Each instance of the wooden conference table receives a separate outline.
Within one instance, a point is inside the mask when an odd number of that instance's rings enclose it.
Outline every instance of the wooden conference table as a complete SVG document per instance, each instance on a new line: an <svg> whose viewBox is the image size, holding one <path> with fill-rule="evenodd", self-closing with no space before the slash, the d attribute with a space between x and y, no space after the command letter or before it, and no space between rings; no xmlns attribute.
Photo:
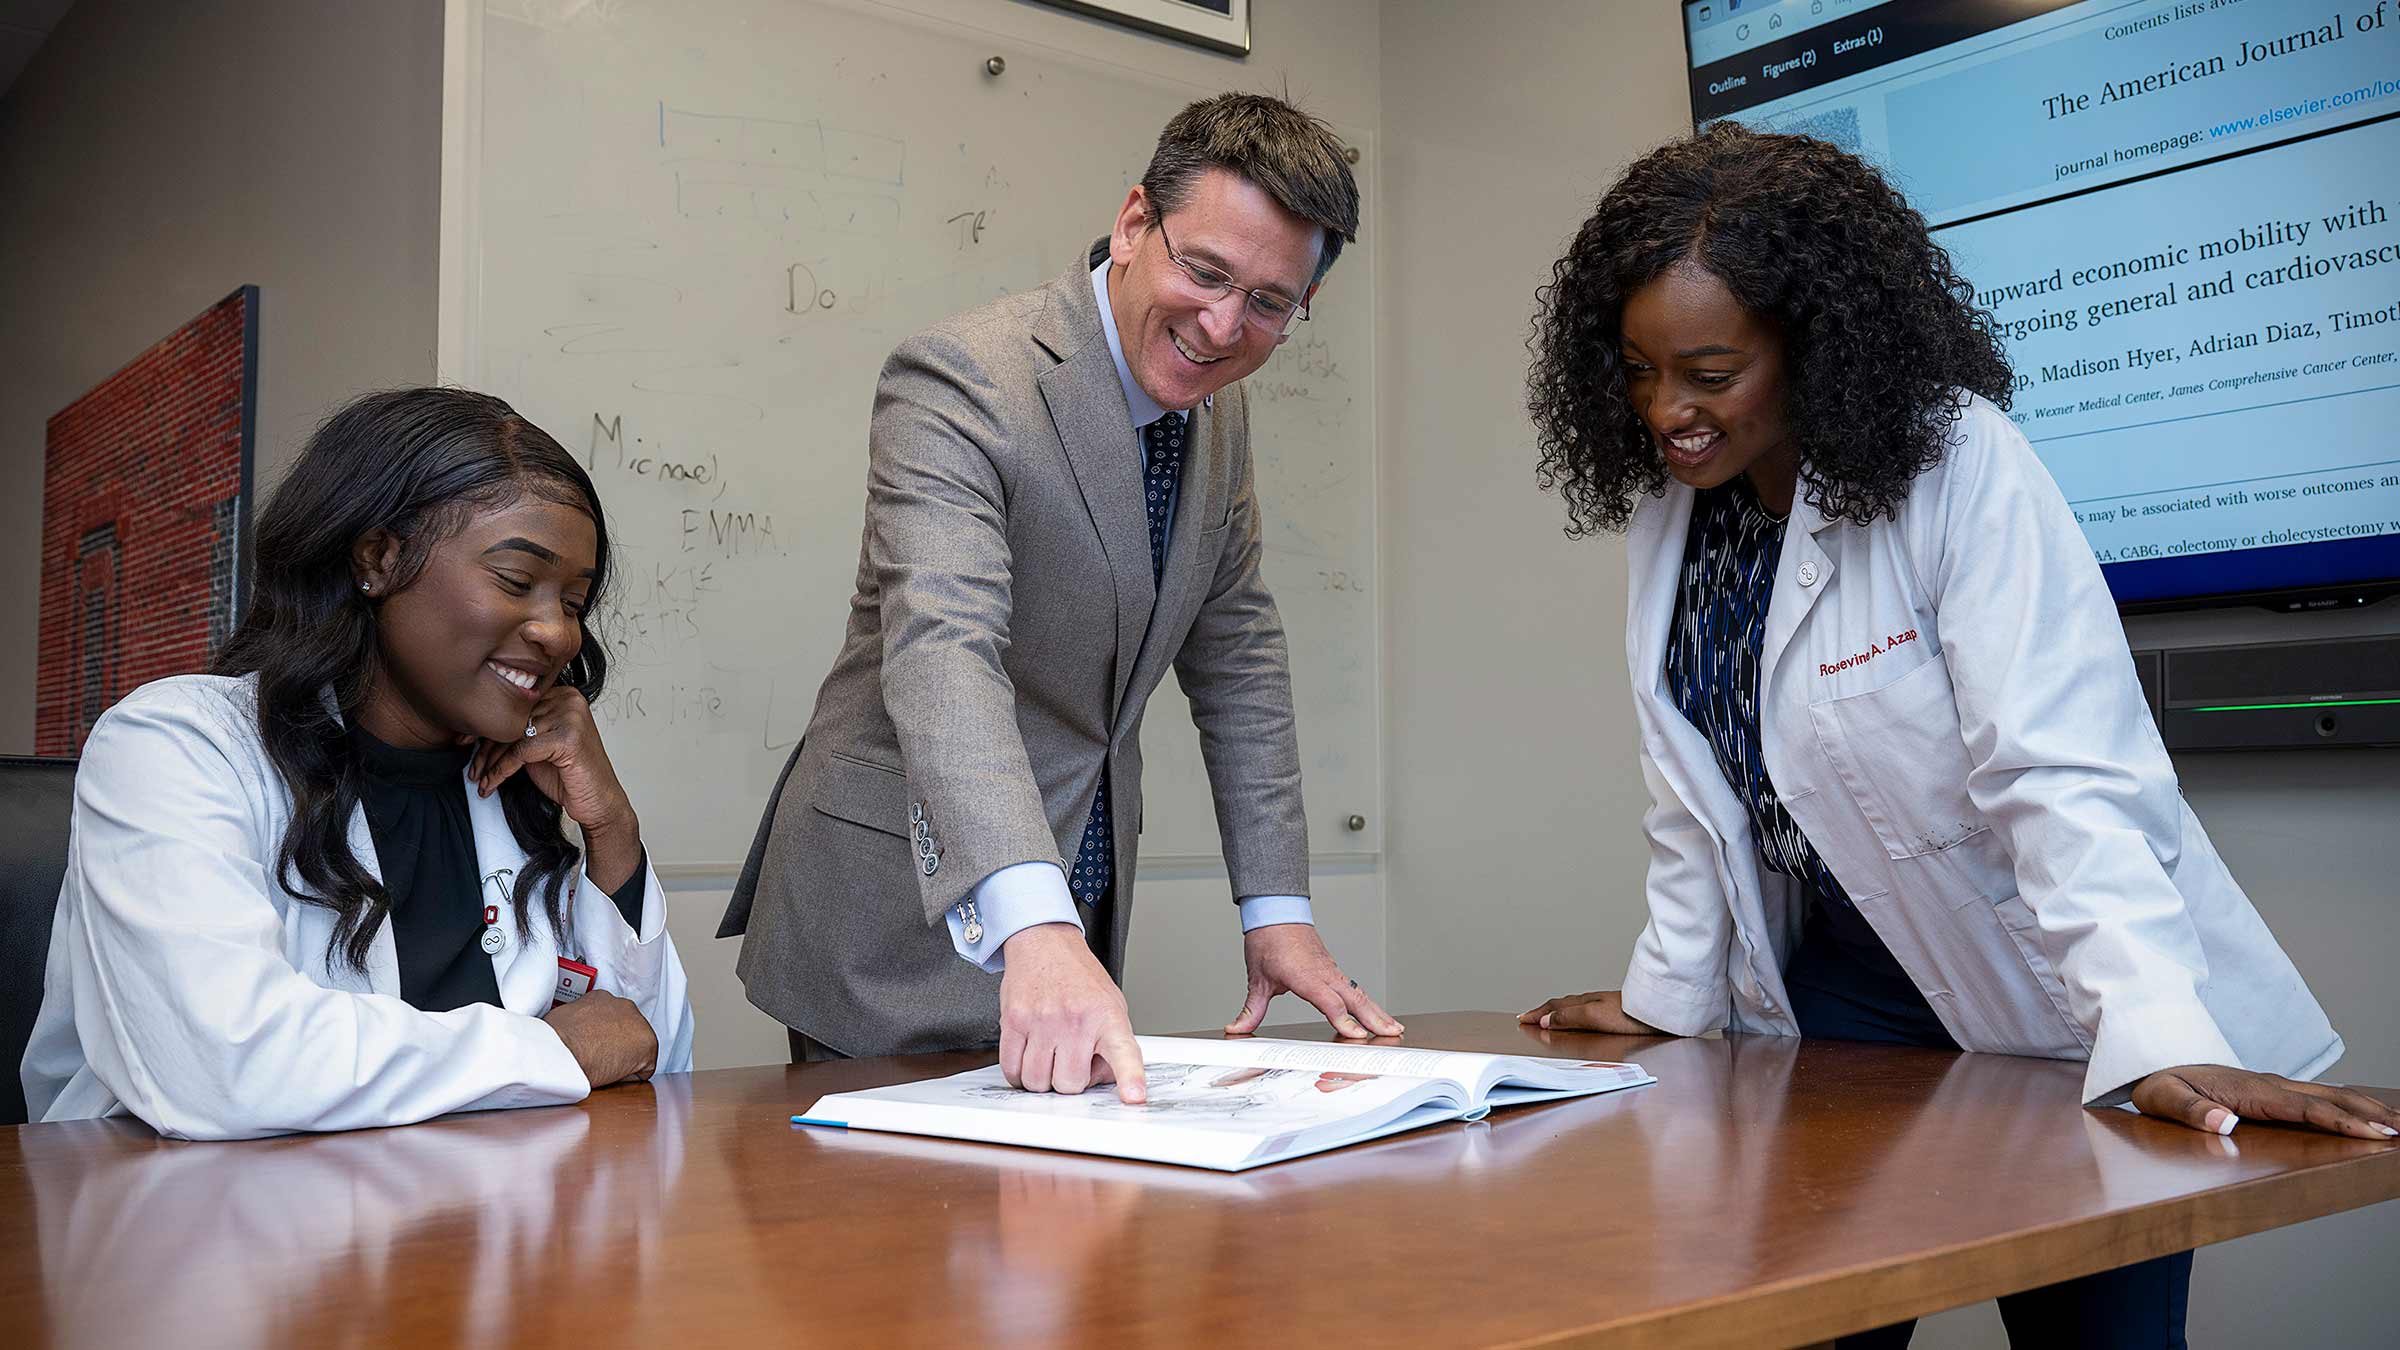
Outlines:
<svg viewBox="0 0 2400 1350"><path fill-rule="evenodd" d="M724 1344L1348 1344L1712 1346L1800 1344L2400 1196L2400 1148L2249 1124L2229 1140L2078 1103L2079 1064L1788 1039L1638 1040L1522 1029L1503 1013L1410 1016L1410 1045L1640 1061L1659 1082L1608 1096L1497 1113L1239 1175L787 1124L821 1093L944 1074L990 1061L970 1053L697 1073L602 1092L580 1106L460 1116L402 1129L224 1144L171 1143L123 1120L0 1129L0 1345ZM1323 1025L1276 1032L1322 1039Z"/></svg>

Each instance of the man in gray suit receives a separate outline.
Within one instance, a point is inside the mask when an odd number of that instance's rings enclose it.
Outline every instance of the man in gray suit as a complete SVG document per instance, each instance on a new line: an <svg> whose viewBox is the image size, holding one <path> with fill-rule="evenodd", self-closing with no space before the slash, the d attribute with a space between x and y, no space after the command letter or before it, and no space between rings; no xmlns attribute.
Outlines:
<svg viewBox="0 0 2400 1350"><path fill-rule="evenodd" d="M862 551L844 644L764 818L718 935L747 934L738 967L752 1002L791 1028L794 1060L998 1045L1006 1077L1023 1088L1072 1093L1111 1079L1127 1102L1145 1098L1141 1064L1119 988L1142 815L1140 725L1148 697L1172 664L1194 711L1244 935L1249 994L1229 1033L1254 1030L1274 993L1298 993L1346 1036L1397 1035L1402 1028L1342 973L1317 936L1307 901L1307 845L1283 627L1259 573L1261 535L1241 378L1258 369L1297 325L1358 219L1357 190L1330 129L1277 98L1230 94L1193 104L1171 121L1106 237L1052 283L949 320L902 343L884 366L875 400Z"/></svg>

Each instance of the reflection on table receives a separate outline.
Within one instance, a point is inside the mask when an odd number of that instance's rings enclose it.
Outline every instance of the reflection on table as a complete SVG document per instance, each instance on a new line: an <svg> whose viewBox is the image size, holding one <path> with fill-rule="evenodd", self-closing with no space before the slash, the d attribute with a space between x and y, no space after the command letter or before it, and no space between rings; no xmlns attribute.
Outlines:
<svg viewBox="0 0 2400 1350"><path fill-rule="evenodd" d="M1525 1108L1237 1174L787 1123L822 1094L976 1068L990 1057L962 1054L711 1072L607 1090L578 1106L454 1117L396 1130L222 1144L164 1142L128 1120L0 1130L0 1344L702 1343L739 1338L885 1344L1242 1343L1335 1335L1365 1343L1502 1343L1561 1336L1630 1344L1710 1345L1818 1339L2400 1194L2400 1148L2251 1125L2230 1141L2118 1112L2081 1110L2077 1064L1775 1038L1636 1040L1541 1032L1494 1013L1410 1016L1411 1045L1639 1061L1660 1081L1635 1091Z"/></svg>

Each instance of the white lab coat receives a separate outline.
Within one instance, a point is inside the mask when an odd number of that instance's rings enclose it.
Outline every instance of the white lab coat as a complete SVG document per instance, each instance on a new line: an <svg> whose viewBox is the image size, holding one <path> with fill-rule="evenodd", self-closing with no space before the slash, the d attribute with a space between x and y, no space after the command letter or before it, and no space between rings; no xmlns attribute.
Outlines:
<svg viewBox="0 0 2400 1350"><path fill-rule="evenodd" d="M572 1054L539 1016L551 1008L562 947L537 902L526 941L503 903L509 943L493 960L503 1003L425 1013L404 1002L389 923L375 933L363 973L328 960L332 911L298 901L277 881L275 859L292 804L258 737L253 677L178 676L141 687L101 717L87 741L75 783L68 865L53 924L44 998L21 1070L31 1119L43 1121L132 1114L171 1138L214 1139L397 1125L448 1112L577 1102L592 1090ZM657 1033L659 1073L689 1070L693 1026L684 971L665 927L665 898L654 872L646 878L641 932L631 931L610 898L577 873L565 952L597 968L596 986L634 1002ZM478 798L463 775L480 871L492 902L524 861L496 797ZM351 818L350 842L362 864L378 869L363 808Z"/></svg>
<svg viewBox="0 0 2400 1350"><path fill-rule="evenodd" d="M1762 646L1760 714L1763 761L1785 807L1962 1049L2088 1061L2086 1100L2111 1104L2151 1071L2188 1063L2218 1063L2308 1079L2328 1068L2344 1050L2321 1009L2188 810L2142 694L2102 575L2062 495L2013 422L1983 399L1969 398L1945 460L1919 477L1895 517L1864 525L1832 521L1797 497L1787 523ZM1798 1034L1780 972L1800 933L1805 901L1797 884L1764 868L1746 813L1700 732L1677 709L1661 670L1695 493L1679 483L1638 507L1629 531L1628 651L1648 790L1648 919L1622 987L1626 1012L1666 1031Z"/></svg>

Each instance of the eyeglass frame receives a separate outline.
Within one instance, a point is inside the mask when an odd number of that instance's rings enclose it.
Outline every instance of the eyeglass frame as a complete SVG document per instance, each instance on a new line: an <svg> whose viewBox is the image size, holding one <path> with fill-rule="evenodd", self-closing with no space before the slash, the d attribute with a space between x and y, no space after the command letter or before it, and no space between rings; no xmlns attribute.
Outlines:
<svg viewBox="0 0 2400 1350"><path fill-rule="evenodd" d="M1292 301L1272 289L1241 286L1211 264L1186 258L1175 250L1164 226L1163 212L1152 208L1149 217L1160 233L1163 248L1172 263L1200 290L1214 292L1211 303L1237 291L1245 295L1243 313L1245 323L1249 323L1258 299L1262 294L1275 301L1290 303L1291 307L1280 328L1261 330L1272 332L1279 341L1289 337L1299 324L1309 320L1309 301ZM1220 285L1211 285L1203 280L1193 269L1223 278Z"/></svg>

